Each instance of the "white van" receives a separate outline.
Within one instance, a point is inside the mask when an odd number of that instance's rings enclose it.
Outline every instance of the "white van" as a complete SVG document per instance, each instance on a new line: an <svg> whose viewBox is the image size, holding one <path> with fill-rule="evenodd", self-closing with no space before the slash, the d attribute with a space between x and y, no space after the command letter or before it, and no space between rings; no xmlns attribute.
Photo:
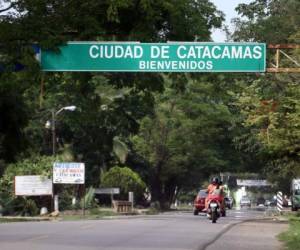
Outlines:
<svg viewBox="0 0 300 250"><path fill-rule="evenodd" d="M291 192L292 200L291 198L292 211L297 211L300 207L300 179L294 179L292 181L291 188Z"/></svg>

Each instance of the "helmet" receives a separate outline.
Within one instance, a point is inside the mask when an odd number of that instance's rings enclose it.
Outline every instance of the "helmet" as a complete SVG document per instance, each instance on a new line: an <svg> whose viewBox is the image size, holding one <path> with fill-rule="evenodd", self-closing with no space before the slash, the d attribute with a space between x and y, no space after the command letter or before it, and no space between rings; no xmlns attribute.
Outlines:
<svg viewBox="0 0 300 250"><path fill-rule="evenodd" d="M212 178L212 184L218 184L219 183L219 179L217 177L213 177L215 178Z"/></svg>

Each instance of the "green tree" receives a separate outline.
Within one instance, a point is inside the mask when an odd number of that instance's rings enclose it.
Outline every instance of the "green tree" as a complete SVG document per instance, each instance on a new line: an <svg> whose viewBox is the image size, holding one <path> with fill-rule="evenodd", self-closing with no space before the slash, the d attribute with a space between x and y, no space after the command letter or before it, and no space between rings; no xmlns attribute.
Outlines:
<svg viewBox="0 0 300 250"><path fill-rule="evenodd" d="M237 97L236 103L241 115L240 117L242 121L240 124L244 129L240 136L236 138L236 142L245 149L255 151L257 155L261 156L265 164L260 171L281 189L288 192L290 179L299 175L299 155L298 136L299 130L298 126L299 114L298 106L299 104L299 75L290 73L288 74L268 74L245 79L243 84L244 88ZM287 1L277 0L264 1L258 0L248 4L242 4L237 7L238 12L245 18L235 20L236 30L231 37L235 40L253 41L261 41L274 44L279 43L295 43L299 42L299 33L300 21L298 12L299 6L299 1L291 0ZM299 51L295 50L287 53L298 61L300 57ZM292 63L287 60L281 60L282 66L290 67ZM270 54L268 61L272 60L272 54Z"/></svg>
<svg viewBox="0 0 300 250"><path fill-rule="evenodd" d="M0 21L1 64L0 79L1 93L7 93L7 99L0 100L1 117L10 117L5 121L15 126L10 131L0 128L0 133L3 158L8 163L13 162L21 152L26 159L32 152L43 154L50 154L51 134L43 129L46 120L50 119L50 110L72 104L78 107L77 111L67 114L61 113L57 120L58 154L67 146L74 152L75 160L87 162L87 183L99 185L98 177L101 168L106 169L117 161L112 155L114 137L124 141L133 134L137 133L139 125L136 121L152 111L154 103L154 93L164 91L164 78L159 74L139 73L42 73L35 59L32 44L37 44L44 49L54 49L59 53L57 47L70 40L121 41L164 42L170 40L210 40L211 29L221 27L223 16L209 0L180 0L156 1L146 0L94 1L20 0L3 2ZM22 68L22 71L15 71Z"/></svg>
<svg viewBox="0 0 300 250"><path fill-rule="evenodd" d="M132 141L134 150L146 163L148 171L147 182L150 188L153 201L158 201L163 209L168 208L174 199L175 190L199 187L201 180L205 180L213 173L218 173L221 171L231 170L235 168L233 153L234 149L229 130L230 124L230 112L226 106L220 101L218 101L218 94L215 90L214 84L204 81L190 79L184 92L179 92L171 88L167 88L165 92L157 96L155 110L154 114L146 117L142 119L139 134L132 137Z"/></svg>
<svg viewBox="0 0 300 250"><path fill-rule="evenodd" d="M106 172L104 172L101 176L101 186L103 187L112 188L112 187L116 188L120 188L120 195L121 199L123 199L127 200L128 198L128 192L134 192L135 200L140 201L143 197L143 195L146 189L146 186L142 179L140 178L139 174L127 167L121 167L115 166L110 169Z"/></svg>
<svg viewBox="0 0 300 250"><path fill-rule="evenodd" d="M283 190L288 191L289 187L287 183L290 179L299 175L299 147L298 143L299 137L299 83L295 82L295 77L292 82L279 82L283 80L280 76L275 85L272 81L265 82L265 79L256 81L252 85L245 89L245 91L239 98L238 103L245 118L244 122L244 126L248 128L251 135L259 146L259 150L267 160L267 164L264 170L265 174L276 184ZM287 76L283 76L285 81L292 80ZM277 90L280 85L280 92Z"/></svg>
<svg viewBox="0 0 300 250"><path fill-rule="evenodd" d="M233 20L235 25L235 31L232 35L232 40L242 41L240 40L247 41L264 42L273 44L290 42L291 36L299 31L300 19L298 11L300 6L299 0L256 0L248 4L239 4L236 9L238 13L243 18L237 18Z"/></svg>
<svg viewBox="0 0 300 250"><path fill-rule="evenodd" d="M3 76L0 75L0 82L1 80L0 89L0 112L1 116L0 123L0 158L7 162L14 161L17 154L21 152L24 148L26 144L26 139L24 136L24 128L26 127L28 119L28 112L27 112L24 98L22 95L22 91L21 82L17 80L15 81L14 77L8 74L3 74ZM0 169L0 175L2 172L0 167Z"/></svg>

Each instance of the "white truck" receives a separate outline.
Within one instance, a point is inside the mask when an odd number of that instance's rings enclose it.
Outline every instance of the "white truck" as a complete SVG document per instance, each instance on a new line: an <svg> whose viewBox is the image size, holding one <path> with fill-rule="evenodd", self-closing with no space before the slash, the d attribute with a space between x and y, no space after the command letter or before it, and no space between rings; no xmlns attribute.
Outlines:
<svg viewBox="0 0 300 250"><path fill-rule="evenodd" d="M292 211L297 211L300 207L300 178L296 179L294 179L292 180L291 189L291 193Z"/></svg>

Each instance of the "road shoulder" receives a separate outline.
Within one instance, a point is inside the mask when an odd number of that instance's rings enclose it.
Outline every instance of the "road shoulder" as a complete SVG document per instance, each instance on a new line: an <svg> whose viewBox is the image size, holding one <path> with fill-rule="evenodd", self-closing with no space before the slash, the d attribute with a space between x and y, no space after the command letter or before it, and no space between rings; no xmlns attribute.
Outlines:
<svg viewBox="0 0 300 250"><path fill-rule="evenodd" d="M227 231L219 238L210 245L205 248L207 250L220 250L218 249L227 250L235 249L244 250L277 250L282 249L282 243L278 240L276 236L288 228L288 223L284 222L280 222L271 220L258 220L254 221L249 221L238 224L231 228Z"/></svg>

